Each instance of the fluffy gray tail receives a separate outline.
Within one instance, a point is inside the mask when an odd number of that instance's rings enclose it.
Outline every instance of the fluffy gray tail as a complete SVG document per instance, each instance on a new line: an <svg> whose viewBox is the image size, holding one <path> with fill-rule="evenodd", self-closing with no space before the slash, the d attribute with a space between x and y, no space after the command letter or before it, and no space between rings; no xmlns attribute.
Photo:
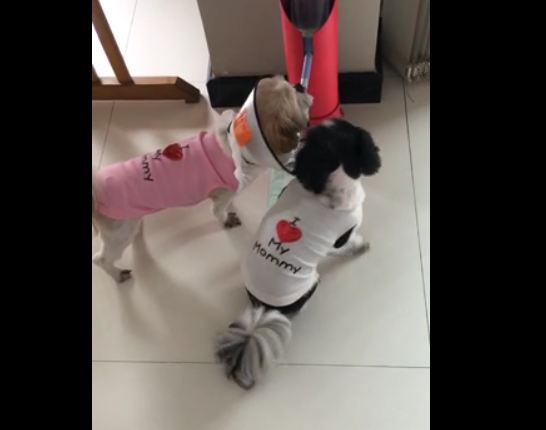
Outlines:
<svg viewBox="0 0 546 430"><path fill-rule="evenodd" d="M216 356L224 366L227 377L232 379L240 386L245 389L250 389L269 367L280 358L291 337L291 323L289 319L277 310L267 310L263 307L252 307L248 306L238 320L230 325L227 331L218 337L216 348Z"/></svg>

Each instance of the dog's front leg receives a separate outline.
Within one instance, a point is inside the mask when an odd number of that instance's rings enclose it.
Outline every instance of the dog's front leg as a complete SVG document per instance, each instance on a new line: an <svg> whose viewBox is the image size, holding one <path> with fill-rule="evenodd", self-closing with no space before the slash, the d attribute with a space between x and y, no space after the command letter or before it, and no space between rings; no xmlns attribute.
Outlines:
<svg viewBox="0 0 546 430"><path fill-rule="evenodd" d="M131 270L121 269L116 266L115 262L120 259L124 251L133 240L140 230L141 226L141 219L121 220L113 220L102 216L99 218L95 218L94 220L98 229L100 237L102 243L98 252L94 256L92 261L109 274L116 282L125 282L131 278Z"/></svg>
<svg viewBox="0 0 546 430"><path fill-rule="evenodd" d="M213 213L220 223L227 229L233 228L241 225L241 222L234 210L232 202L235 193L229 190L223 189L215 189L210 196L213 202Z"/></svg>

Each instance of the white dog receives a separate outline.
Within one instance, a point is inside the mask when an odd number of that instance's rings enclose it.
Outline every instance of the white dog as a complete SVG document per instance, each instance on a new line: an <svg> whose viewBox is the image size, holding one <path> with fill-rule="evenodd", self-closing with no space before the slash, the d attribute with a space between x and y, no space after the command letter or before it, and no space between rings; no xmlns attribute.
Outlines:
<svg viewBox="0 0 546 430"><path fill-rule="evenodd" d="M141 217L171 207L190 206L209 198L213 200L213 213L227 229L241 224L231 204L234 195L243 189L268 167L279 168L289 159L298 144L299 134L307 125L312 97L279 77L261 79L233 121L224 114L213 131L204 131L188 139L168 145L151 153L105 167L93 174L92 200L93 206L92 220L101 240L101 247L92 259L119 283L131 278L131 271L118 268L114 264L133 240L140 227Z"/></svg>

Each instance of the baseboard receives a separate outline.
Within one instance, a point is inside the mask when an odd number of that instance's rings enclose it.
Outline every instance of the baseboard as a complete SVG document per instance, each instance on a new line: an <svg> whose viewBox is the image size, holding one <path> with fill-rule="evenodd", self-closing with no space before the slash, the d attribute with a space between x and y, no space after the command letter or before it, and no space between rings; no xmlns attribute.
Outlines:
<svg viewBox="0 0 546 430"><path fill-rule="evenodd" d="M383 67L381 43L381 20L380 18L378 29L378 34L376 46L375 67L376 71L367 72L340 73L338 77L339 85L340 102L345 104L360 103L378 103L381 101L383 78Z"/></svg>
<svg viewBox="0 0 546 430"><path fill-rule="evenodd" d="M377 103L381 101L381 94L383 77L382 73L376 72L354 72L350 73L340 73L338 77L339 82L340 103ZM208 80L207 87L211 104L214 108L233 107L240 107L246 99L258 80L272 75L261 75L263 76L227 77L213 77Z"/></svg>

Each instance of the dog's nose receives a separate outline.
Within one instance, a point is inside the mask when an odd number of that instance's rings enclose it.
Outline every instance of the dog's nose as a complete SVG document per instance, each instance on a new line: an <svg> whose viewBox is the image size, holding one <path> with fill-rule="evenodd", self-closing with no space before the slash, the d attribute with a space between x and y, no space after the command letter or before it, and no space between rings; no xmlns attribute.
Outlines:
<svg viewBox="0 0 546 430"><path fill-rule="evenodd" d="M303 86L299 83L298 83L294 85L294 89L298 92L301 93L305 93L305 90Z"/></svg>

